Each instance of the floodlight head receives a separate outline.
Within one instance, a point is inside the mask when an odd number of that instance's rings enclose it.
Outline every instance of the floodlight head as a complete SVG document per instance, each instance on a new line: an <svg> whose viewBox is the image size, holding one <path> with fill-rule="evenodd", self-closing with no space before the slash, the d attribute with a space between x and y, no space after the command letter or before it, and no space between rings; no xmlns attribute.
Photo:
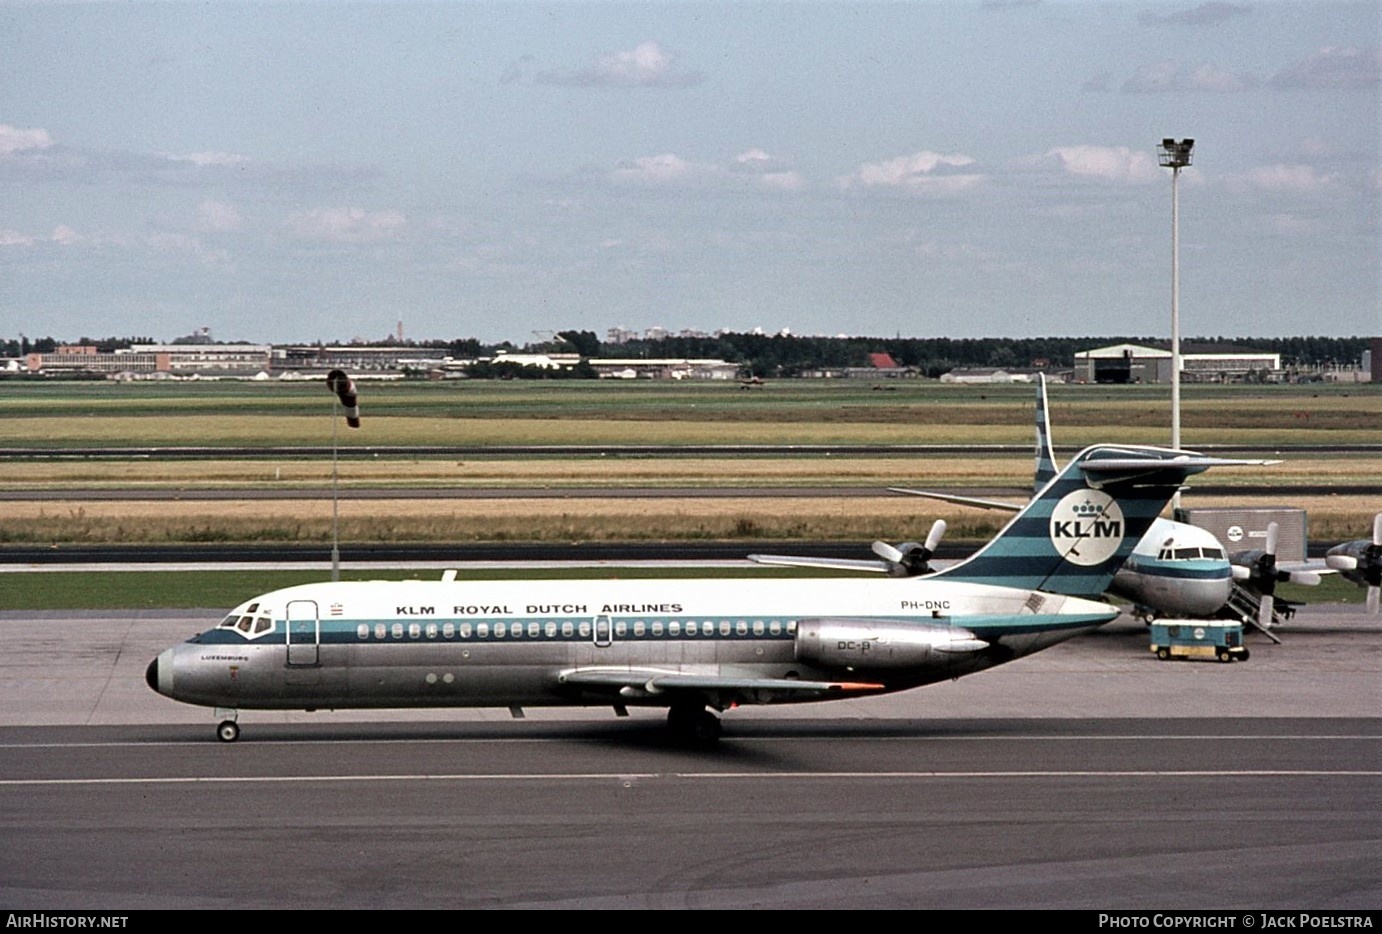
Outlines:
<svg viewBox="0 0 1382 934"><path fill-rule="evenodd" d="M1164 138L1161 142L1159 149L1159 165L1175 169L1187 166L1192 163L1193 138L1187 138L1179 141L1171 138Z"/></svg>

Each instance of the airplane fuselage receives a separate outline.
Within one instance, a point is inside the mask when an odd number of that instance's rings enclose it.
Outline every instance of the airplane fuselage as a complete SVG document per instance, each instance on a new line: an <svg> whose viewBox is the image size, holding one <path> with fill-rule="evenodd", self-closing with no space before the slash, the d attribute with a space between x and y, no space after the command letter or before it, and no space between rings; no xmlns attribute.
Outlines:
<svg viewBox="0 0 1382 934"><path fill-rule="evenodd" d="M843 681L862 694L898 690L969 674L1029 654L1114 618L1116 609L1086 599L964 582L909 580L681 580L611 581L319 583L270 592L237 608L220 625L164 652L148 668L149 685L166 696L193 704L243 709L591 705L669 705L657 686L640 687L643 673L705 678L704 701L711 706L825 699L829 694L785 691L779 682Z"/></svg>
<svg viewBox="0 0 1382 934"><path fill-rule="evenodd" d="M1115 575L1110 591L1161 617L1212 617L1228 602L1232 588L1232 569L1221 545L1212 533L1195 526L1158 518Z"/></svg>

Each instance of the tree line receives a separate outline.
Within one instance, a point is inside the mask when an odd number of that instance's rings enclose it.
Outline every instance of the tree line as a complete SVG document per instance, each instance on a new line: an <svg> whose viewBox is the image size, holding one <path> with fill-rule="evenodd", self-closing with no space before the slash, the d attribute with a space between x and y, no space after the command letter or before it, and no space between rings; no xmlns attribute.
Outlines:
<svg viewBox="0 0 1382 934"><path fill-rule="evenodd" d="M608 343L589 330L566 330L544 343L515 345L507 341L489 345L474 338L403 341L400 345L443 351L454 358L487 359L501 352L576 352L586 359L635 358L711 358L738 364L744 374L765 377L790 377L814 370L869 366L871 354L886 353L898 366L909 367L932 379L956 368L1067 368L1073 366L1075 353L1120 342L1164 347L1165 339L1144 337L950 338L811 337L786 334L722 333L712 336L673 336ZM1285 338L1193 338L1182 341L1183 352L1210 352L1248 349L1279 353L1286 369L1358 363L1370 339L1362 337L1289 337ZM474 377L531 378L593 378L596 372L588 366L561 372L482 361L474 367ZM50 337L20 339L0 339L0 357L53 352L60 343ZM69 343L93 344L103 353L156 341L146 337L83 338Z"/></svg>

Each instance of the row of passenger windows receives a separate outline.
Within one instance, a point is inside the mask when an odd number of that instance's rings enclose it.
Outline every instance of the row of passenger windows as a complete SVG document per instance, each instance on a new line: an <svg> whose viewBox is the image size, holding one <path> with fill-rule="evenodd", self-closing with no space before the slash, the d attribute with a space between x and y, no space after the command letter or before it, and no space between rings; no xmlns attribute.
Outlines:
<svg viewBox="0 0 1382 934"><path fill-rule="evenodd" d="M410 638L445 639L537 639L572 638L591 639L595 623L589 620L567 621L495 623L480 622L410 623L377 624L360 623L357 627L357 637L362 640L373 638L378 640ZM778 636L795 634L796 623L792 621L766 620L649 622L640 621L616 621L608 626L616 639L637 638L732 636Z"/></svg>

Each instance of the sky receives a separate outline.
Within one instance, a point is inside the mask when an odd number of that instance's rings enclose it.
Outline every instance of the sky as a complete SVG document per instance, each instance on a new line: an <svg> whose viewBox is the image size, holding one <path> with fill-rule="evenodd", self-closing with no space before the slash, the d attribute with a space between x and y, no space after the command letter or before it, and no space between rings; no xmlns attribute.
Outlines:
<svg viewBox="0 0 1382 934"><path fill-rule="evenodd" d="M1382 335L1379 80L1382 2L955 0L879 3L689 2L165 3L0 2L0 337L177 337L207 326L216 340L266 342L377 340L403 327L406 338L530 342L556 330L720 330L919 337L1170 336L1172 173L1156 161L1162 138L1194 138L1194 163L1179 174L1182 333L1188 336Z"/></svg>

